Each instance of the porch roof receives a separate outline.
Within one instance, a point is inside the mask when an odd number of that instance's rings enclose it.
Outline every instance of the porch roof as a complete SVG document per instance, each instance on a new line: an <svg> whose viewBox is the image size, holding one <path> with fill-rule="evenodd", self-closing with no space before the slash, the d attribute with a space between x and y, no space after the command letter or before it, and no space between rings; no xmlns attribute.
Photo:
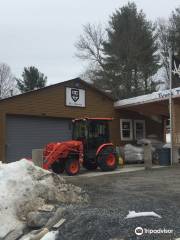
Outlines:
<svg viewBox="0 0 180 240"><path fill-rule="evenodd" d="M125 108L135 106L139 106L152 103L158 103L167 102L170 96L170 90L166 90L162 91L154 92L153 93L136 97L131 98L122 100L119 100L114 103L114 107L117 109ZM172 89L172 96L173 98L177 98L180 97L180 87Z"/></svg>

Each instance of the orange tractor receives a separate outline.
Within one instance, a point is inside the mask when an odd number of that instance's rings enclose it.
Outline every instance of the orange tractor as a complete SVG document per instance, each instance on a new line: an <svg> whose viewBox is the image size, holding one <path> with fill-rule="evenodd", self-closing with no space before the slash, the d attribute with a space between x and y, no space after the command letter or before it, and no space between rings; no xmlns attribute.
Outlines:
<svg viewBox="0 0 180 240"><path fill-rule="evenodd" d="M50 143L45 147L44 152L44 156L43 169L52 169L56 173L63 173L65 169L65 172L69 175L74 175L78 174L81 165L89 170L94 170L98 167L103 171L111 171L117 168L117 155L114 147L109 138L109 121L113 120L110 118L85 118L81 119L77 119L73 120L73 140L67 141L62 142Z"/></svg>

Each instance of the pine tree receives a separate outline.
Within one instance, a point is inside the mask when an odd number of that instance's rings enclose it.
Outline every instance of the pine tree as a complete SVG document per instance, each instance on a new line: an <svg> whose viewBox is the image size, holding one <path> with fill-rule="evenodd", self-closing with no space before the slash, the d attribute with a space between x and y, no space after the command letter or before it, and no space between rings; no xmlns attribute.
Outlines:
<svg viewBox="0 0 180 240"><path fill-rule="evenodd" d="M155 42L156 38L154 35L154 29L152 23L146 20L144 13L142 11L138 12L135 3L129 3L123 7L118 10L113 14L109 23L108 34L108 40L104 44L104 52L105 56L104 61L104 75L106 75L106 82L109 87L112 91L116 98L122 98L136 96L141 94L145 94L155 90L155 84L152 84L152 80L151 76L157 72L159 66L158 65L157 47Z"/></svg>
<svg viewBox="0 0 180 240"><path fill-rule="evenodd" d="M37 89L42 88L46 86L47 78L43 73L39 72L39 71L36 67L32 66L27 68L25 66L22 76L23 79L16 79L18 88L22 93L30 91Z"/></svg>

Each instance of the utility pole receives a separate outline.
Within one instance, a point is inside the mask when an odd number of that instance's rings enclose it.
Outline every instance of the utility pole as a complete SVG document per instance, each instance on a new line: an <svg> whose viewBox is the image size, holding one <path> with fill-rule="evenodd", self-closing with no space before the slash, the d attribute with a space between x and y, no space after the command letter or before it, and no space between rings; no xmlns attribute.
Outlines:
<svg viewBox="0 0 180 240"><path fill-rule="evenodd" d="M171 140L170 147L171 155L170 153L171 157L171 166L173 163L173 116L172 101L172 49L169 49L169 69L170 83L170 87L169 92L170 90L169 101L169 107L170 123L170 136Z"/></svg>

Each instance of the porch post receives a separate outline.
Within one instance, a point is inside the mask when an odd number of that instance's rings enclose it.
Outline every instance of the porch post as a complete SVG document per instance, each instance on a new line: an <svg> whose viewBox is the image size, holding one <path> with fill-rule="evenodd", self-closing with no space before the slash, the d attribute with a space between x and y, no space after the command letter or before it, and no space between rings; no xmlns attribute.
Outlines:
<svg viewBox="0 0 180 240"><path fill-rule="evenodd" d="M169 107L170 123L170 134L171 140L169 141L171 141L170 145L171 157L171 166L173 163L173 118L172 103L172 49L169 49L169 73L170 85L169 90L170 88L169 103Z"/></svg>

